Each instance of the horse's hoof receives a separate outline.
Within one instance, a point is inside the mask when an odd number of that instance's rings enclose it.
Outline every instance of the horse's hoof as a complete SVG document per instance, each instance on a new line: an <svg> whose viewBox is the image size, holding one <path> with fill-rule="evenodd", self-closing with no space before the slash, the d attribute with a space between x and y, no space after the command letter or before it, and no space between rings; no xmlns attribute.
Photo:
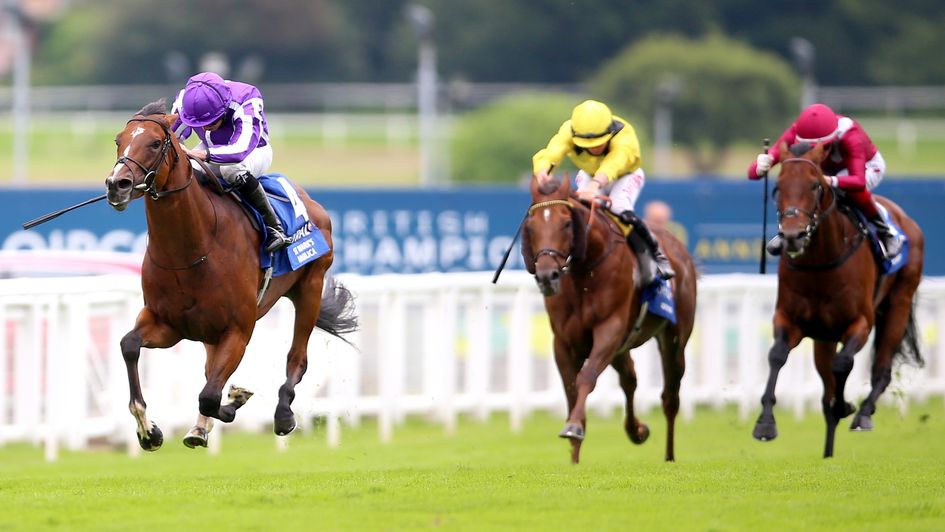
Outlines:
<svg viewBox="0 0 945 532"><path fill-rule="evenodd" d="M231 385L228 394L229 404L236 408L243 406L254 394L254 393L244 388Z"/></svg>
<svg viewBox="0 0 945 532"><path fill-rule="evenodd" d="M206 448L208 444L208 431L203 428L194 426L190 431L182 440L184 445L192 449L198 447Z"/></svg>
<svg viewBox="0 0 945 532"><path fill-rule="evenodd" d="M855 416L851 424L850 430L852 431L861 432L872 431L874 427L871 417L868 415L863 414L859 414Z"/></svg>
<svg viewBox="0 0 945 532"><path fill-rule="evenodd" d="M585 435L583 427L577 424L571 423L567 423L559 434L559 437L573 440L582 441L584 440Z"/></svg>
<svg viewBox="0 0 945 532"><path fill-rule="evenodd" d="M645 442L648 438L650 434L650 430L646 424L640 423L637 428L635 435L630 435L630 440L635 444L639 445Z"/></svg>
<svg viewBox="0 0 945 532"><path fill-rule="evenodd" d="M778 434L776 423L773 417L769 420L765 420L762 415L758 420L753 430L753 436L756 440L763 441L770 441L777 438Z"/></svg>
<svg viewBox="0 0 945 532"><path fill-rule="evenodd" d="M295 430L297 426L297 424L294 416L288 418L280 420L281 419L274 419L274 433L279 436L284 436L289 434Z"/></svg>
<svg viewBox="0 0 945 532"><path fill-rule="evenodd" d="M152 424L146 435L143 436L139 433L137 433L139 444L143 450L151 452L158 450L163 445L163 433L156 425Z"/></svg>

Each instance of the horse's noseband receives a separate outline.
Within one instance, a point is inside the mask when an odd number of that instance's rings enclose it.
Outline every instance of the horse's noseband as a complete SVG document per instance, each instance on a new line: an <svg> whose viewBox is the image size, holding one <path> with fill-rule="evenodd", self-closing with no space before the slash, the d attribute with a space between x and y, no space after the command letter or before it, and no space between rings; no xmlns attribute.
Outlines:
<svg viewBox="0 0 945 532"><path fill-rule="evenodd" d="M569 251L567 255L553 248L542 248L536 254L534 258L534 264L537 265L538 260L542 255L547 255L554 259L558 267L558 270L563 274L569 273L573 255L573 249ZM527 213L530 217L537 209L553 205L565 205L569 210L574 208L568 200L549 200L536 203L530 206Z"/></svg>

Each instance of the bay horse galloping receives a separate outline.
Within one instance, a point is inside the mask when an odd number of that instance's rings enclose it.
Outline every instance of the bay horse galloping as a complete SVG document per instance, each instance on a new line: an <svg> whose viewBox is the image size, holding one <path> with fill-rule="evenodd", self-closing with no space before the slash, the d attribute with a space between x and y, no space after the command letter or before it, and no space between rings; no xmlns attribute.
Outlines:
<svg viewBox="0 0 945 532"><path fill-rule="evenodd" d="M854 354L864 347L871 331L875 328L871 391L861 404L852 422L851 430L871 430L877 399L890 382L893 358L910 359L921 365L913 314L915 293L919 284L923 267L924 237L919 227L899 206L887 199L874 196L907 237L907 263L888 275L884 275L874 255L864 226L856 222L850 207L838 201L838 193L826 181L820 166L826 154L823 144L803 153L805 146L790 151L781 145L781 171L775 189L779 223L786 244L778 268L778 293L773 322L774 343L768 355L770 373L761 401L763 408L752 435L763 442L777 437L774 412L776 379L790 352L806 336L814 341L815 366L823 382L822 408L826 423L825 458L833 455L835 433L839 420L853 413L856 409L844 399L844 388L854 363Z"/></svg>
<svg viewBox="0 0 945 532"><path fill-rule="evenodd" d="M114 209L122 212L133 199L144 198L149 238L141 273L144 302L133 329L119 342L127 368L130 390L129 408L137 423L137 435L142 449L156 451L164 441L162 431L148 419L138 373L138 361L141 348L168 348L185 339L202 342L206 350L206 385L199 394L197 423L183 440L188 447L206 446L212 418L230 423L252 392L232 386L227 404L222 404L222 388L240 363L257 322L284 295L295 305L294 331L286 367L286 381L280 388L274 418L274 433L286 435L297 426L290 406L295 396L294 388L307 369L307 347L313 328L317 326L336 336L356 328L350 293L326 274L332 262L331 241L331 222L325 210L296 185L297 209L305 212L329 245L326 254L284 275L274 277L257 305L257 296L264 279L259 257L261 238L248 217L234 199L196 183L193 169L171 129L177 115L165 115L165 103L162 99L142 108L116 137L119 159L106 180L107 200Z"/></svg>
<svg viewBox="0 0 945 532"><path fill-rule="evenodd" d="M680 384L685 368L684 352L693 327L696 299L696 274L693 263L684 246L666 230L653 229L677 274L671 282L676 323L642 310L644 288L637 258L627 244L624 234L614 221L596 209L589 208L572 196L569 179L551 180L540 186L534 177L531 183L531 204L523 228L522 251L527 269L534 275L542 293L554 336L555 360L566 392L569 416L560 436L570 441L572 463L578 463L586 428L586 402L601 373L610 365L618 372L620 384L626 397L624 429L632 443L641 444L649 437L649 428L634 416L633 397L638 383L630 350L655 337L658 342L664 379L662 406L667 422L666 461L674 461L674 423L679 407Z"/></svg>

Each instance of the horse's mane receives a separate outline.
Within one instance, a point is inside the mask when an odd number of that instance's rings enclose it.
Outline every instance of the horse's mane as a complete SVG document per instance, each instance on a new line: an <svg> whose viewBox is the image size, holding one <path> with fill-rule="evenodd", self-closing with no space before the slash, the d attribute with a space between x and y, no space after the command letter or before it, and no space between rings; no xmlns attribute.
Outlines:
<svg viewBox="0 0 945 532"><path fill-rule="evenodd" d="M549 195L555 193L561 185L561 180L553 177L542 184L538 186L538 192L544 195Z"/></svg>
<svg viewBox="0 0 945 532"><path fill-rule="evenodd" d="M146 104L145 106L135 113L135 115L148 116L162 114L166 114L166 98L160 98L159 100Z"/></svg>
<svg viewBox="0 0 945 532"><path fill-rule="evenodd" d="M800 156L806 153L811 150L815 145L810 143L804 142L799 142L794 144L789 147L790 152L795 156Z"/></svg>

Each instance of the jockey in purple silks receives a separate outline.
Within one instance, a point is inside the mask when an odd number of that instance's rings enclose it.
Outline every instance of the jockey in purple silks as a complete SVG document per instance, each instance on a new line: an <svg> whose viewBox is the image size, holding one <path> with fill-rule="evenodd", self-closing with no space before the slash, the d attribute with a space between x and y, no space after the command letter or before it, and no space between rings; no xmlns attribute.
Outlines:
<svg viewBox="0 0 945 532"><path fill-rule="evenodd" d="M291 242L257 178L268 170L272 162L273 152L270 143L261 92L254 85L222 79L218 74L203 72L190 78L175 100L171 112L180 115L172 127L180 140L184 141L195 131L201 139L200 144L192 150L182 146L190 157L205 161L218 169L224 180L231 185L260 212L267 227L266 251L271 253L286 246Z"/></svg>

